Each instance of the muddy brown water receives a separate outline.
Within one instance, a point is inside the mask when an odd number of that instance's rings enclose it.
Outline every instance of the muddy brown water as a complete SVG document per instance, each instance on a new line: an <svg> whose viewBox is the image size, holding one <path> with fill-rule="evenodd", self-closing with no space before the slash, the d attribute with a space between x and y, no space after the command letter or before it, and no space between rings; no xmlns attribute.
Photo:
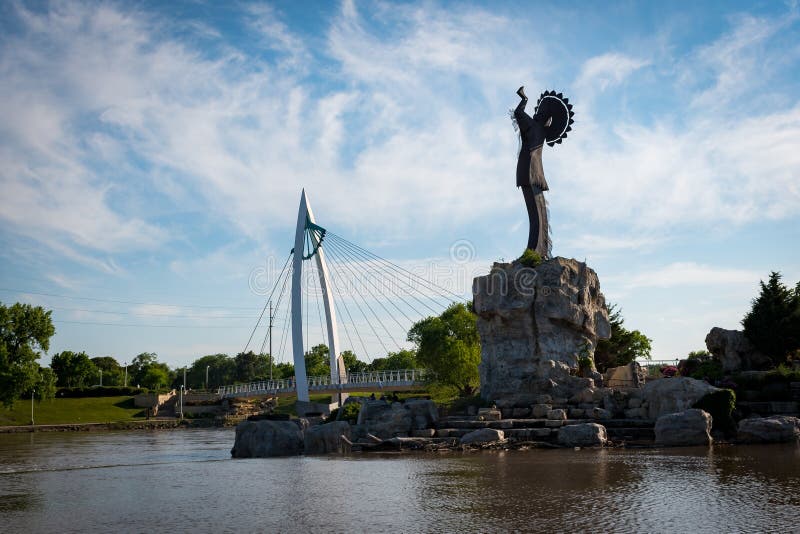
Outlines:
<svg viewBox="0 0 800 534"><path fill-rule="evenodd" d="M389 454L232 460L229 453L235 437L232 428L164 431L12 434L0 435L0 532L19 532L543 532L800 532L800 448L797 444L667 449L546 450L429 454Z"/></svg>

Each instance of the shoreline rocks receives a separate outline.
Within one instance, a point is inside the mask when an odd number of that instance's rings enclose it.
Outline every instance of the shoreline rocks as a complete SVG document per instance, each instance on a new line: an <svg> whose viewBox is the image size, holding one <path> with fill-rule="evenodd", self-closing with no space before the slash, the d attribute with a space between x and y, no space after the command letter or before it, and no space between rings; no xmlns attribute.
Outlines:
<svg viewBox="0 0 800 534"><path fill-rule="evenodd" d="M800 440L800 419L796 417L784 416L773 416L765 418L756 418L744 419L739 422L737 436L738 440L744 443L776 443L797 441Z"/></svg>
<svg viewBox="0 0 800 534"><path fill-rule="evenodd" d="M655 427L655 445L660 446L670 447L677 446L710 445L713 441L710 433L712 425L712 418L707 412L697 409L690 409L680 412L663 415L657 419Z"/></svg>

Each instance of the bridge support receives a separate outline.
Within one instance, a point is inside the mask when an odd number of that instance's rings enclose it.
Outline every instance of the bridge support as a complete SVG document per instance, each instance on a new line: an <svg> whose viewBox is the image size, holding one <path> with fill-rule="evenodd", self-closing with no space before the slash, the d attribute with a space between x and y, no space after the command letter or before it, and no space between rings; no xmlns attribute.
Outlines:
<svg viewBox="0 0 800 534"><path fill-rule="evenodd" d="M309 224L316 224L305 190L303 190L299 206L294 248L292 281L291 302L293 351L297 397L298 401L310 402L305 366L302 320L302 263L304 259L304 248L306 231ZM328 337L331 377L331 384L343 384L346 380L346 370L342 359L338 352L339 346L338 330L328 269L325 259L325 254L319 238L315 233L310 232L314 250L315 261L322 291ZM347 395L339 393L338 398L334 397L341 404Z"/></svg>

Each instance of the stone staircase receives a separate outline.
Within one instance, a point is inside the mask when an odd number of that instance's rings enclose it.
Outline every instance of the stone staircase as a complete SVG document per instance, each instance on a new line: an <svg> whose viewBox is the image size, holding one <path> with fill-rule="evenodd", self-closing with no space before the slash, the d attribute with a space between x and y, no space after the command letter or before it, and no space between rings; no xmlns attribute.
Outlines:
<svg viewBox="0 0 800 534"><path fill-rule="evenodd" d="M559 429L564 426L585 423L597 423L605 426L609 440L615 443L624 444L628 446L641 446L653 444L654 438L654 423L648 420L638 419L557 419L535 418L514 418L487 420L486 415L466 416L455 416L443 417L438 422L434 437L441 438L459 438L477 429L486 428L502 430L508 439L516 441L538 441L552 443L557 442Z"/></svg>

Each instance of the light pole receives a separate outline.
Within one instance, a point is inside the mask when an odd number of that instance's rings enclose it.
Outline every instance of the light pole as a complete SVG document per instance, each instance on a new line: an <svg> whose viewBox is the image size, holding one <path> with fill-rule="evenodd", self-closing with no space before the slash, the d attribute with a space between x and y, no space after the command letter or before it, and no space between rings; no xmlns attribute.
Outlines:
<svg viewBox="0 0 800 534"><path fill-rule="evenodd" d="M181 385L180 396L180 419L183 419L184 414L183 413L183 397L184 385Z"/></svg>
<svg viewBox="0 0 800 534"><path fill-rule="evenodd" d="M125 370L125 375L124 382L124 386L127 387L127 367L128 365L126 361L124 362Z"/></svg>
<svg viewBox="0 0 800 534"><path fill-rule="evenodd" d="M34 399L35 389L33 389L31 395L31 423L32 427L35 423L34 422Z"/></svg>
<svg viewBox="0 0 800 534"><path fill-rule="evenodd" d="M99 369L100 378L99 383L99 384L102 388L102 377L103 373L102 369Z"/></svg>
<svg viewBox="0 0 800 534"><path fill-rule="evenodd" d="M207 365L206 372L205 389L208 390L209 373L210 365Z"/></svg>

